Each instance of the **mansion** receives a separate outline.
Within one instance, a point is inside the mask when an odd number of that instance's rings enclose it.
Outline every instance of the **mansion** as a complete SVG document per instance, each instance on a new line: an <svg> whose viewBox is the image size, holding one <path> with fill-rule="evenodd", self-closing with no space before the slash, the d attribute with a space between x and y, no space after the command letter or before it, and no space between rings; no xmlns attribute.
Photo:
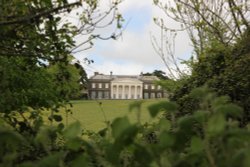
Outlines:
<svg viewBox="0 0 250 167"><path fill-rule="evenodd" d="M94 76L90 77L89 81L88 90L89 98L92 99L142 99L157 98L161 98L165 97L164 92L160 85L155 85L155 81L160 80L155 76L131 75L113 75L112 72L108 75L100 74L96 72L95 72Z"/></svg>

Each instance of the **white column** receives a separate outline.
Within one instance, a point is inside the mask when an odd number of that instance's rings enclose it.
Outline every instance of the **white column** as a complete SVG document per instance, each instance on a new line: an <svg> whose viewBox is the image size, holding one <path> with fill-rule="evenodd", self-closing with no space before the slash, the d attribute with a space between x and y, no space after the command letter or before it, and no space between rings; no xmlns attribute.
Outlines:
<svg viewBox="0 0 250 167"><path fill-rule="evenodd" d="M119 85L116 85L116 87L115 98L118 99L119 97L118 98L119 90Z"/></svg>
<svg viewBox="0 0 250 167"><path fill-rule="evenodd" d="M140 97L142 100L143 96L143 88L141 84L140 89Z"/></svg>
<svg viewBox="0 0 250 167"><path fill-rule="evenodd" d="M131 99L131 85L128 85L128 99Z"/></svg>
<svg viewBox="0 0 250 167"><path fill-rule="evenodd" d="M110 89L110 99L113 99L113 84L111 82Z"/></svg>
<svg viewBox="0 0 250 167"><path fill-rule="evenodd" d="M135 99L137 99L137 85L135 85L135 89L134 94Z"/></svg>
<svg viewBox="0 0 250 167"><path fill-rule="evenodd" d="M120 86L122 85L117 85L117 99L121 98L120 97L120 92L121 94L120 90Z"/></svg>
<svg viewBox="0 0 250 167"><path fill-rule="evenodd" d="M136 95L139 100L140 98L140 88L138 84L137 87L137 95ZM139 96L138 97L138 95L139 95Z"/></svg>
<svg viewBox="0 0 250 167"><path fill-rule="evenodd" d="M122 85L122 99L125 99L125 85Z"/></svg>

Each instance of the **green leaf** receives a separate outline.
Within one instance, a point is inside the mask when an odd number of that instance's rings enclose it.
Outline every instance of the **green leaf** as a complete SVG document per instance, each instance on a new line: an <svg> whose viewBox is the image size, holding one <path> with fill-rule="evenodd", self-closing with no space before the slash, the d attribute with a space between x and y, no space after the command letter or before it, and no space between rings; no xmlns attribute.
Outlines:
<svg viewBox="0 0 250 167"><path fill-rule="evenodd" d="M153 158L148 151L147 148L144 147L140 145L136 145L135 152L134 150L134 155L135 159L139 162L141 166L146 167L144 166L148 166L153 159L151 158Z"/></svg>
<svg viewBox="0 0 250 167"><path fill-rule="evenodd" d="M192 130L192 127L196 120L195 119L193 116L183 116L185 117L181 117L178 121L178 124L181 129L184 129L189 131Z"/></svg>
<svg viewBox="0 0 250 167"><path fill-rule="evenodd" d="M39 129L39 130L35 138L35 142L38 144L42 144L43 145L45 149L47 149L48 143L49 143L51 139L50 134L53 133L52 130L54 128L43 126Z"/></svg>
<svg viewBox="0 0 250 167"><path fill-rule="evenodd" d="M82 145L82 140L79 138L76 138L68 140L66 144L67 148L69 148L69 149L77 151Z"/></svg>
<svg viewBox="0 0 250 167"><path fill-rule="evenodd" d="M213 106L223 105L229 102L230 100L231 99L227 96L221 96L217 97L213 100L212 105Z"/></svg>
<svg viewBox="0 0 250 167"><path fill-rule="evenodd" d="M55 153L45 157L38 162L37 165L39 167L53 167L60 166L60 165L62 162L63 153L62 152L59 152Z"/></svg>
<svg viewBox="0 0 250 167"><path fill-rule="evenodd" d="M198 87L200 88L196 88L192 90L190 94L191 96L192 97L198 99L200 99L206 97L208 93L209 92L207 87Z"/></svg>
<svg viewBox="0 0 250 167"><path fill-rule="evenodd" d="M195 120L196 120L200 123L202 123L206 122L207 116L208 116L208 112L203 110L198 110L200 111L195 112L193 116L194 116Z"/></svg>
<svg viewBox="0 0 250 167"><path fill-rule="evenodd" d="M78 157L73 160L70 164L71 167L82 167L89 166L88 159L85 155L79 155Z"/></svg>
<svg viewBox="0 0 250 167"><path fill-rule="evenodd" d="M118 138L122 133L125 130L131 126L129 121L127 117L123 117L121 118L116 118L113 122L111 126L112 128L112 134L114 138Z"/></svg>
<svg viewBox="0 0 250 167"><path fill-rule="evenodd" d="M217 113L213 115L209 118L207 125L207 130L209 134L213 136L214 135L220 134L220 133L224 131L226 125L226 121L224 115L221 113Z"/></svg>
<svg viewBox="0 0 250 167"><path fill-rule="evenodd" d="M191 152L194 153L199 153L203 151L203 143L201 139L195 136L193 138L192 136L191 142L190 149L191 147Z"/></svg>
<svg viewBox="0 0 250 167"><path fill-rule="evenodd" d="M177 104L173 102L159 102L161 103L154 104L148 107L148 109L150 113L151 117L154 117L152 118L156 117L159 112L164 111L174 112L177 111Z"/></svg>
<svg viewBox="0 0 250 167"><path fill-rule="evenodd" d="M173 134L166 132L162 132L164 133L161 133L159 137L160 143L159 143L162 148L165 148L173 146L175 143L175 136Z"/></svg>
<svg viewBox="0 0 250 167"><path fill-rule="evenodd" d="M243 113L243 109L240 107L234 104L228 104L224 105L221 105L215 108L215 111L220 112L221 112L227 115L235 118L239 118L241 117Z"/></svg>
<svg viewBox="0 0 250 167"><path fill-rule="evenodd" d="M63 133L66 138L71 139L77 137L81 132L81 124L79 122L75 122L71 124L67 127L66 128Z"/></svg>
<svg viewBox="0 0 250 167"><path fill-rule="evenodd" d="M164 118L160 119L159 123L159 127L160 131L169 131L171 127L171 125L170 121Z"/></svg>
<svg viewBox="0 0 250 167"><path fill-rule="evenodd" d="M20 144L20 143L24 142L24 139L20 134L5 127L0 127L0 143L5 145L10 149L12 147L17 149Z"/></svg>

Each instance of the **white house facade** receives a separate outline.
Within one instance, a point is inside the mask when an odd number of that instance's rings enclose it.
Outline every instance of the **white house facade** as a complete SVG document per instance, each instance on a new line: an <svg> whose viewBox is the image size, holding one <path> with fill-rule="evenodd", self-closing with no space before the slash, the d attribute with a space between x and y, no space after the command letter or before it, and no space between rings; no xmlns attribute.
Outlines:
<svg viewBox="0 0 250 167"><path fill-rule="evenodd" d="M164 93L160 85L155 85L155 81L159 80L156 76L152 76L132 75L112 75L112 73L109 74L111 75L107 75L96 73L94 73L96 74L89 79L89 84L88 88L89 92L89 98L92 99L141 99L156 98L160 98L164 97Z"/></svg>

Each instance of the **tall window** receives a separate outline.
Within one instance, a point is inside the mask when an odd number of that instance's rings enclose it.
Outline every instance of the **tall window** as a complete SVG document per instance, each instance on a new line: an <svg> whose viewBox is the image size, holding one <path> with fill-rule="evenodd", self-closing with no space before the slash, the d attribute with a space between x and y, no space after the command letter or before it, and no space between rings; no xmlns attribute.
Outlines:
<svg viewBox="0 0 250 167"><path fill-rule="evenodd" d="M158 90L162 89L161 88L160 84L159 86L158 84Z"/></svg>
<svg viewBox="0 0 250 167"><path fill-rule="evenodd" d="M99 83L98 86L98 88L102 88L102 83Z"/></svg>
<svg viewBox="0 0 250 167"><path fill-rule="evenodd" d="M91 99L95 99L96 97L96 93L97 92L93 91L91 93Z"/></svg>
<svg viewBox="0 0 250 167"><path fill-rule="evenodd" d="M155 93L150 93L150 98L155 98Z"/></svg>
<svg viewBox="0 0 250 167"><path fill-rule="evenodd" d="M155 85L151 85L151 89L155 89Z"/></svg>
<svg viewBox="0 0 250 167"><path fill-rule="evenodd" d="M109 99L109 91L105 91L104 93L104 97L105 99Z"/></svg>
<svg viewBox="0 0 250 167"><path fill-rule="evenodd" d="M105 88L109 88L109 84L107 83L105 83Z"/></svg>
<svg viewBox="0 0 250 167"><path fill-rule="evenodd" d="M92 83L92 88L96 88L96 84L94 83Z"/></svg>
<svg viewBox="0 0 250 167"><path fill-rule="evenodd" d="M103 97L103 92L102 91L98 91L98 99L102 99Z"/></svg>
<svg viewBox="0 0 250 167"><path fill-rule="evenodd" d="M144 86L144 89L148 89L148 85L146 83Z"/></svg>

